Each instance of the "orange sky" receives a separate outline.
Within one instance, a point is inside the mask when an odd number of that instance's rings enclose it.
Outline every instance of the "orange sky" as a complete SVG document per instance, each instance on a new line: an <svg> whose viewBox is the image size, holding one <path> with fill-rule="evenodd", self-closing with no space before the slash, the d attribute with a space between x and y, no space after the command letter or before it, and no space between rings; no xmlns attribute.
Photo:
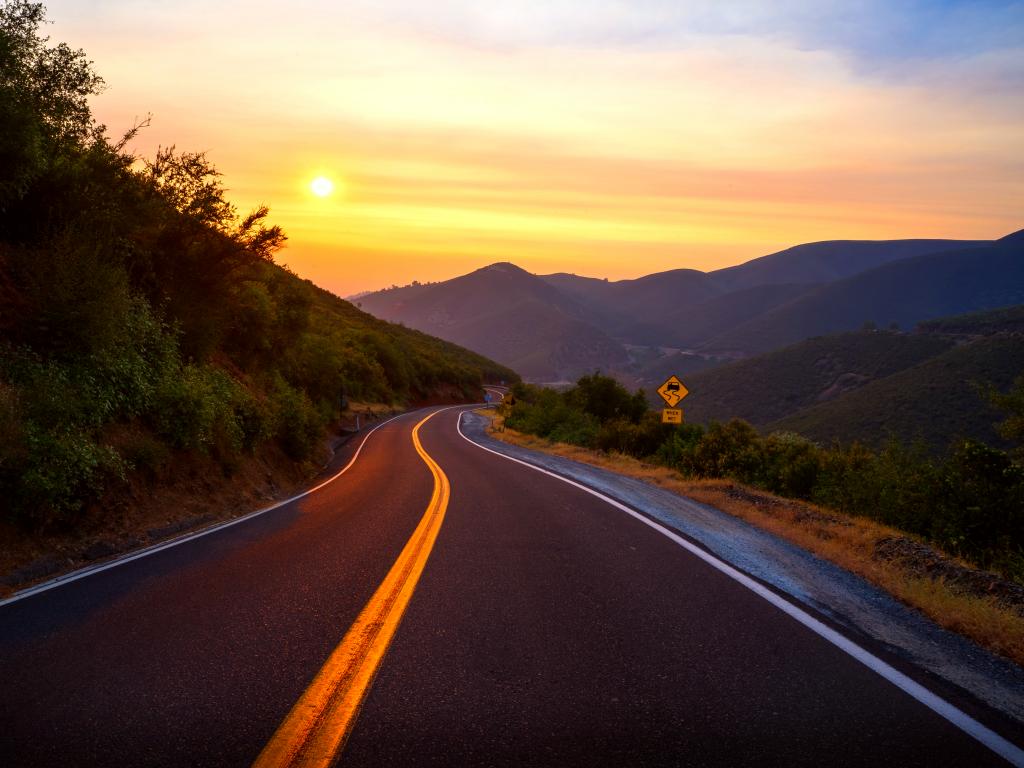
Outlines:
<svg viewBox="0 0 1024 768"><path fill-rule="evenodd" d="M849 18L845 6L826 2L774 4L738 3L729 15L716 3L615 2L512 2L496 6L459 0L348 2L342 8L306 0L290 5L248 2L154 4L146 0L49 2L53 38L84 48L109 86L93 108L114 135L150 112L154 120L134 148L149 156L158 144L208 152L242 211L264 202L291 240L277 260L341 295L412 281L444 279L502 259L536 272L568 271L615 279L678 267L716 269L801 242L833 238L996 237L1024 226L1024 107L1016 97L1024 80L1019 11L952 3L921 4L920 17L904 18L879 1L856 4L868 17ZM337 191L323 200L311 194L308 183L319 174L334 180Z"/></svg>

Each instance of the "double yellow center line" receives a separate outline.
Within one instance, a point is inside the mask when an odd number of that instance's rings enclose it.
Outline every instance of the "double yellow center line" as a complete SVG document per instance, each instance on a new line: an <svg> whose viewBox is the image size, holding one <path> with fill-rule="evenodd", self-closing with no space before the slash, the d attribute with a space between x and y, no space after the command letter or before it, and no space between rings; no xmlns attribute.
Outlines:
<svg viewBox="0 0 1024 768"><path fill-rule="evenodd" d="M449 481L442 469L423 448L419 438L420 427L440 411L435 411L416 424L412 431L414 448L433 474L434 484L432 496L422 519L386 577L347 633L256 760L253 768L307 768L332 765L353 727L363 701L411 598L441 527L450 496Z"/></svg>

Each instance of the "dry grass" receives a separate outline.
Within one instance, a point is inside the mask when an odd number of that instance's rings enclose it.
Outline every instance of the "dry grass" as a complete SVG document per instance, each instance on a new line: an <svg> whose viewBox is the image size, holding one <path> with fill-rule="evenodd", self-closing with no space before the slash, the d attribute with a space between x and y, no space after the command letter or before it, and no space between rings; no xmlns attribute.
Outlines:
<svg viewBox="0 0 1024 768"><path fill-rule="evenodd" d="M607 454L571 445L552 442L506 429L493 411L482 411L494 419L490 432L496 439L578 461L642 480L716 508L772 533L860 576L907 605L918 610L946 629L959 633L1024 667L1024 616L1014 607L1001 604L991 597L967 594L941 579L924 578L900 561L881 559L875 553L879 543L892 538L911 538L905 533L870 520L818 507L808 503L783 498L727 480L693 480L665 467L648 464L622 454ZM958 561L959 565L969 568L970 564Z"/></svg>

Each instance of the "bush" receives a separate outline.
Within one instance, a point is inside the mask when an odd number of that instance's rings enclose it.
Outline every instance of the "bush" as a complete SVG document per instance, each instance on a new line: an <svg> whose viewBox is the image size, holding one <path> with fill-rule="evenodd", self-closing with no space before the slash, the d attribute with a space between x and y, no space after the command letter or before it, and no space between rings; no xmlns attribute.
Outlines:
<svg viewBox="0 0 1024 768"><path fill-rule="evenodd" d="M646 398L641 389L632 395L614 379L597 373L579 378L576 386L565 395L568 404L592 416L600 422L604 422L619 419L637 424L648 410Z"/></svg>
<svg viewBox="0 0 1024 768"><path fill-rule="evenodd" d="M1024 548L1024 467L1014 464L1007 454L973 440L965 440L957 445L941 469L930 533L932 538L953 551L973 556L996 551L1021 552Z"/></svg>
<svg viewBox="0 0 1024 768"><path fill-rule="evenodd" d="M183 368L179 375L165 379L158 390L152 418L154 428L175 447L181 449L195 449L224 458L234 455L262 431L263 426L259 419L259 410L251 405L251 396L223 371L207 366L188 365Z"/></svg>
<svg viewBox="0 0 1024 768"><path fill-rule="evenodd" d="M879 490L875 467L878 460L875 454L860 443L854 443L848 446L834 445L822 453L818 478L811 499L819 504L850 513L863 515L877 508L879 500Z"/></svg>
<svg viewBox="0 0 1024 768"><path fill-rule="evenodd" d="M325 429L325 422L304 392L293 388L281 379L277 385L272 397L275 410L275 436L288 456L296 460L304 460L311 455Z"/></svg>
<svg viewBox="0 0 1024 768"><path fill-rule="evenodd" d="M780 432L771 435L762 441L763 465L759 479L762 486L775 493L794 498L807 499L811 498L817 485L822 466L822 453L816 444L797 434L789 432Z"/></svg>
<svg viewBox="0 0 1024 768"><path fill-rule="evenodd" d="M732 477L754 483L762 474L763 456L759 435L751 425L739 419L735 419L725 424L713 422L692 453L685 456L681 468L685 473L702 478Z"/></svg>
<svg viewBox="0 0 1024 768"><path fill-rule="evenodd" d="M62 526L74 522L76 514L82 510L88 502L98 497L111 478L125 478L126 464L112 448L98 444L85 433L72 430L62 434L29 430L27 437L28 454L21 476L12 493L12 511L16 518L29 521L38 527Z"/></svg>

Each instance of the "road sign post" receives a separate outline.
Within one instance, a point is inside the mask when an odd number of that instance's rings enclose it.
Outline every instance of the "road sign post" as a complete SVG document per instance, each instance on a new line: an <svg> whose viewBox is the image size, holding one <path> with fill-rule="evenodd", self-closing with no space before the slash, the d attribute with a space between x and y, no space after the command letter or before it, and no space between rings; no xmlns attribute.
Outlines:
<svg viewBox="0 0 1024 768"><path fill-rule="evenodd" d="M675 409L667 408L662 410L662 423L673 424L683 424L683 413L682 409Z"/></svg>

